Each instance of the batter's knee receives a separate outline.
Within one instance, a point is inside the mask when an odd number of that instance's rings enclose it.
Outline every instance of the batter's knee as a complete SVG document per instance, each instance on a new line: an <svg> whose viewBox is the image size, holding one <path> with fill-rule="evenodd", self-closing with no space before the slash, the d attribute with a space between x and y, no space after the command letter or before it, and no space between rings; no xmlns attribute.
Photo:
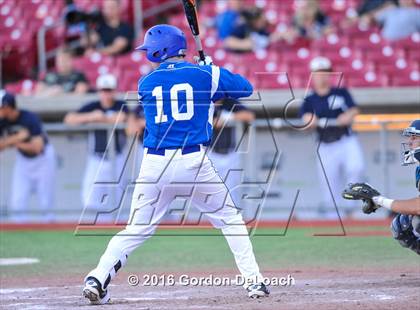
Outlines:
<svg viewBox="0 0 420 310"><path fill-rule="evenodd" d="M223 230L229 229L231 227L235 227L243 225L245 225L245 224L242 217L240 213L237 214L228 216L228 217L220 219L217 223L217 226L213 224L213 225L216 228Z"/></svg>
<svg viewBox="0 0 420 310"><path fill-rule="evenodd" d="M143 236L149 236L153 235L157 227L157 225L143 224L130 224L126 226L125 230L124 230L118 234L124 233L128 235Z"/></svg>

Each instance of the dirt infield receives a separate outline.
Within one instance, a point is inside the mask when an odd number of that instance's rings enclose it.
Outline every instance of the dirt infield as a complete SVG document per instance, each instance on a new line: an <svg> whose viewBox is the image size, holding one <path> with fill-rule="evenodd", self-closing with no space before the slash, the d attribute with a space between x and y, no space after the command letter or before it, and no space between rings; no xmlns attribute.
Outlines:
<svg viewBox="0 0 420 310"><path fill-rule="evenodd" d="M265 277L284 277L290 274L295 280L295 285L286 287L278 286L270 286L271 293L270 297L257 300L248 299L244 290L241 286L183 286L177 283L173 286L131 286L127 284L128 273L121 273L110 288L112 303L108 305L94 308L113 309L209 309L337 309L396 309L400 308L415 309L420 303L420 264L418 269L380 270L340 270L336 269L326 270L286 270L265 272ZM0 292L1 303L3 309L65 309L84 308L88 306L85 300L81 296L81 277L61 275L60 278L37 278L25 279L24 283L19 279L9 279L3 283ZM213 272L213 276L225 276L233 279L235 275L227 273ZM208 276L209 274L188 273L189 277ZM180 275L175 275L176 280Z"/></svg>

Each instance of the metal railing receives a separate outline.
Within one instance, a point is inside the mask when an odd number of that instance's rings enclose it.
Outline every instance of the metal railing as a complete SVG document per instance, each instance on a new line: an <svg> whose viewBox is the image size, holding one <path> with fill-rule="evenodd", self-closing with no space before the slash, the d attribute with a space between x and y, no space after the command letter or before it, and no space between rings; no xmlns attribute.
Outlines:
<svg viewBox="0 0 420 310"><path fill-rule="evenodd" d="M404 128L410 123L405 119L403 120L382 120L360 121L355 121L354 125L373 125L372 131L376 131L378 125L380 126L379 133L379 143L381 151L379 159L382 173L382 187L385 194L389 192L389 166L387 162L388 136L389 124L402 124ZM290 130L301 131L305 130L305 124L299 119L294 119L286 120L279 118L271 119L258 119L251 123L247 133L251 140L248 142L252 145L257 145L257 141L255 141L256 131L270 128L274 130ZM59 123L53 124L46 124L45 128L47 132L56 133L85 132L89 132L95 130L107 130L107 137L111 137L114 130L125 128L125 124L110 125L108 124L96 124L73 126ZM243 124L231 121L225 124L226 127L236 127L236 140L239 141L243 134ZM108 155L111 159L115 158L115 144L109 141L108 142ZM336 126L336 120L331 119L326 122L326 126ZM251 165L249 170L253 172L251 177L254 178L256 173L255 165ZM255 163L255 154L250 152L248 160ZM244 156L241 156L242 166L246 165Z"/></svg>
<svg viewBox="0 0 420 310"><path fill-rule="evenodd" d="M259 139L267 132L271 130L274 132L303 131L299 127L302 123L296 119L286 121L282 119L258 119L252 122L248 128L247 134L249 138L249 152L240 156L241 161L248 178L255 181L259 172L257 163L262 160L258 155L264 147ZM374 176L376 184L381 186L381 191L384 195L388 195L391 181L390 174L390 166L387 156L387 151L390 146L390 130L393 130L390 125L395 124L407 125L407 120L383 120L379 121L356 121L355 126L366 125L380 125L379 130L377 126L372 129L379 133L379 138L374 140L377 144L380 151L380 155L377 170L379 174ZM108 138L108 147L107 152L108 158L112 161L116 161L116 155L115 144L111 138L113 132L117 129L121 130L125 128L125 124L112 125L108 124L97 124L74 126L68 125L61 123L52 123L43 125L45 129L50 135L54 144L54 136L58 136L78 134L85 134L95 130L106 130ZM229 122L226 126L236 126L237 141L243 135L243 126L239 123ZM70 207L64 207L64 209L57 210L57 214L61 214L65 215L72 214ZM13 162L9 154L8 160L4 161L4 156L1 161L2 169ZM68 157L68 160L78 160L75 158L83 158L86 154L78 154L79 157ZM62 193L65 198L67 189L60 188L57 193ZM292 150L289 152L299 152L306 151L306 146L301 149ZM74 212L79 212L80 208L74 206ZM6 190L4 182L1 191ZM280 148L287 148L287 145L281 145ZM294 128L290 123L299 125ZM80 172L85 168L80 165ZM60 148L58 148L56 153L60 154ZM7 208L3 208L3 212L7 212ZM111 202L114 196L110 194ZM289 158L295 156L290 153ZM2 176L8 178L9 174ZM278 205L279 201L276 200L275 204ZM305 164L312 165L310 162Z"/></svg>

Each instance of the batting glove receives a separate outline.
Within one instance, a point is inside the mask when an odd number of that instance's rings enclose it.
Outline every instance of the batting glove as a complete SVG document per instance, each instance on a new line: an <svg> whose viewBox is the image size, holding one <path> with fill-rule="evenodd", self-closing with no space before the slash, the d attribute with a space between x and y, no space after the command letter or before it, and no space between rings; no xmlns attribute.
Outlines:
<svg viewBox="0 0 420 310"><path fill-rule="evenodd" d="M194 59L196 63L200 66L211 65L213 65L213 61L211 57L206 55L204 61L199 58L199 56L194 56Z"/></svg>

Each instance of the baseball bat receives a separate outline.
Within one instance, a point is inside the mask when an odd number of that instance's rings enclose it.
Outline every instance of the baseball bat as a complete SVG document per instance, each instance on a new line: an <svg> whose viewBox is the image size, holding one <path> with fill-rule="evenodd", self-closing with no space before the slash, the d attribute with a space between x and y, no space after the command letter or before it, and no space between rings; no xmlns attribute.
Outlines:
<svg viewBox="0 0 420 310"><path fill-rule="evenodd" d="M198 18L197 13L195 0L182 0L183 5L187 20L194 38L196 45L197 50L200 58L200 60L204 61L205 60L205 56L202 45L199 30Z"/></svg>

